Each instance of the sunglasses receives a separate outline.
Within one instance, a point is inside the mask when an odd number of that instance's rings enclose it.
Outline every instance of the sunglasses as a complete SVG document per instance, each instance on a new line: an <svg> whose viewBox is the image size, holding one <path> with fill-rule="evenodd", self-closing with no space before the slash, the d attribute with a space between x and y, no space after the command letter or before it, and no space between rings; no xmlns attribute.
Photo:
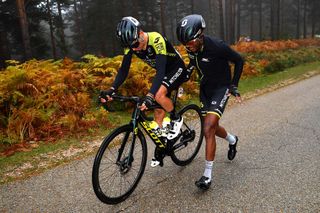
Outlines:
<svg viewBox="0 0 320 213"><path fill-rule="evenodd" d="M191 40L184 45L187 46L193 46L197 44L197 40L199 40L199 38L194 38L196 39Z"/></svg>
<svg viewBox="0 0 320 213"><path fill-rule="evenodd" d="M137 38L137 40L133 42L130 46L132 48L137 48L139 46L140 42L138 40Z"/></svg>

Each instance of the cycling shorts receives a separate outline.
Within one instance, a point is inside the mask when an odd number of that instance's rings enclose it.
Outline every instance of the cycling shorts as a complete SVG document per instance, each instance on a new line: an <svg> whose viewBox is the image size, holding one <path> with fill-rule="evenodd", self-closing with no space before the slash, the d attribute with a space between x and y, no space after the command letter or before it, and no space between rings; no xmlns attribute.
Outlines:
<svg viewBox="0 0 320 213"><path fill-rule="evenodd" d="M162 82L162 85L166 87L169 93L174 90L178 89L181 84L186 81L188 72L187 71L184 64L180 64L180 63L173 69L172 69L167 73L166 73L164 78Z"/></svg>
<svg viewBox="0 0 320 213"><path fill-rule="evenodd" d="M201 111L203 116L204 116L211 113L216 115L220 118L221 118L228 100L229 98L229 89L227 86L223 86L216 88L211 88L207 86L209 88L200 88L200 93Z"/></svg>

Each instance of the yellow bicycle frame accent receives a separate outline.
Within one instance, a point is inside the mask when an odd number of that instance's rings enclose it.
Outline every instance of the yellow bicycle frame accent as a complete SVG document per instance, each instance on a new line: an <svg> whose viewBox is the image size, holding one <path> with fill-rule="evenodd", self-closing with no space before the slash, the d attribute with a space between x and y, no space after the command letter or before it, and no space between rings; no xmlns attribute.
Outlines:
<svg viewBox="0 0 320 213"><path fill-rule="evenodd" d="M140 123L144 128L147 132L148 134L153 140L156 144L158 146L161 148L165 148L165 144L161 142L161 141L158 137L152 130L146 122L140 122Z"/></svg>

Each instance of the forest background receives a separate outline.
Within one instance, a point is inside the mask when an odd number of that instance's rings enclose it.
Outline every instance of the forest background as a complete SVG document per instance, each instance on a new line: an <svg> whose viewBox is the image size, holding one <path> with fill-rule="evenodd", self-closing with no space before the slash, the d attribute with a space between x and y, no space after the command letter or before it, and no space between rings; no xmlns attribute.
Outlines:
<svg viewBox="0 0 320 213"><path fill-rule="evenodd" d="M200 0L181 1L177 0L170 1L160 0L156 1L68 0L45 1L33 0L0 0L0 7L0 141L0 151L4 152L18 143L25 146L42 141L54 141L70 135L94 134L99 128L113 128L110 113L99 106L96 101L99 90L108 88L113 80L121 63L122 58L120 45L115 36L115 28L121 17L131 15L137 18L142 24L145 31L158 31L167 37L177 48L187 64L188 60L184 48L178 44L175 34L176 23L184 16L193 13L202 14L207 23L206 34L223 39L244 57L246 61L242 78L249 78L282 71L287 68L306 63L318 61L320 57L319 41L320 20L319 1L313 0ZM149 87L155 71L138 59L134 58L129 77L119 92L125 95L144 95ZM193 75L190 81L184 84L185 100L195 98L198 92L197 76Z"/></svg>

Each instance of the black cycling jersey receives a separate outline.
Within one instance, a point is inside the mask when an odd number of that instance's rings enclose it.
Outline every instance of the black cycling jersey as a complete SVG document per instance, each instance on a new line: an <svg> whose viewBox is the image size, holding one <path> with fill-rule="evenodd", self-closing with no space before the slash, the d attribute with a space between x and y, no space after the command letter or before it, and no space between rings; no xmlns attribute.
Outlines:
<svg viewBox="0 0 320 213"><path fill-rule="evenodd" d="M112 86L116 89L123 83L126 78L128 74L131 62L132 55L134 54L145 62L152 67L156 69L156 75L152 83L152 86L149 92L155 95L159 88L166 74L174 70L179 66L184 66L184 62L179 54L167 39L160 34L156 32L148 32L148 42L146 50L139 51L135 51L130 48L125 48L124 53L123 61L115 80Z"/></svg>
<svg viewBox="0 0 320 213"><path fill-rule="evenodd" d="M201 85L207 87L214 88L222 86L230 86L231 84L237 86L242 72L243 66L243 60L241 56L221 40L214 39L204 35L204 41L202 49L199 52L195 53L188 51L188 55L190 59L190 64L189 62L188 68L189 70L193 66L197 67L201 80ZM231 79L231 73L229 64L229 60L235 64L234 71L233 79Z"/></svg>

